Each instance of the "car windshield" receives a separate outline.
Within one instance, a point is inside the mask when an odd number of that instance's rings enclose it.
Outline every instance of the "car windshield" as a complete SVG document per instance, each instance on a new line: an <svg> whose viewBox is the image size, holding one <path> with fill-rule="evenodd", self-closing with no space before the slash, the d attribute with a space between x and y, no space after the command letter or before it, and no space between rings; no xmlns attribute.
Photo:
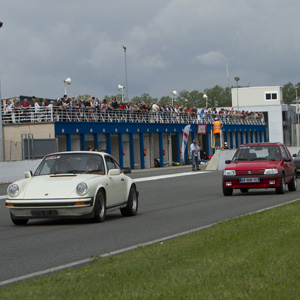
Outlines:
<svg viewBox="0 0 300 300"><path fill-rule="evenodd" d="M102 156L94 154L87 154L85 153L81 154L77 153L72 154L66 153L68 154L60 154L50 155L45 157L35 172L35 176L39 175L60 174L67 174L88 173L92 173L105 174L105 171Z"/></svg>
<svg viewBox="0 0 300 300"><path fill-rule="evenodd" d="M281 160L281 155L279 147L276 145L254 145L252 146L239 148L235 154L233 161L248 161L267 160Z"/></svg>

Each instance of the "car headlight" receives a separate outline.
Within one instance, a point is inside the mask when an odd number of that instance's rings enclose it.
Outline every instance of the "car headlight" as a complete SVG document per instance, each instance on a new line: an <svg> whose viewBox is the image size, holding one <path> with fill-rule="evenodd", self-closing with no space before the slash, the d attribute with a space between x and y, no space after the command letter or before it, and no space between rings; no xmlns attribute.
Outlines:
<svg viewBox="0 0 300 300"><path fill-rule="evenodd" d="M235 170L224 170L223 175L226 176L235 176L236 174Z"/></svg>
<svg viewBox="0 0 300 300"><path fill-rule="evenodd" d="M19 195L20 191L19 186L16 184L12 184L8 187L7 192L10 198L11 197L15 197Z"/></svg>
<svg viewBox="0 0 300 300"><path fill-rule="evenodd" d="M83 196L86 194L87 194L88 191L88 187L86 183L82 182L78 184L76 188L76 191L78 195Z"/></svg>
<svg viewBox="0 0 300 300"><path fill-rule="evenodd" d="M278 174L278 169L274 168L275 169L265 169L264 173L265 175L272 174Z"/></svg>

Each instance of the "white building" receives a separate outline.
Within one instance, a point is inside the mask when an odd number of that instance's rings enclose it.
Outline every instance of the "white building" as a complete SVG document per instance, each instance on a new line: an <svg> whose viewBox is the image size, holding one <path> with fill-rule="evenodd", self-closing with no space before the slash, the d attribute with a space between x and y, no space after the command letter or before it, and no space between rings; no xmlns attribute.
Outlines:
<svg viewBox="0 0 300 300"><path fill-rule="evenodd" d="M295 146L299 144L297 137L295 124L296 116L296 112L295 107L284 104L283 100L282 87L278 86L265 86L261 87L240 87L231 89L232 95L232 106L237 110L264 112L265 120L268 125L268 138L270 142L283 142L290 146Z"/></svg>

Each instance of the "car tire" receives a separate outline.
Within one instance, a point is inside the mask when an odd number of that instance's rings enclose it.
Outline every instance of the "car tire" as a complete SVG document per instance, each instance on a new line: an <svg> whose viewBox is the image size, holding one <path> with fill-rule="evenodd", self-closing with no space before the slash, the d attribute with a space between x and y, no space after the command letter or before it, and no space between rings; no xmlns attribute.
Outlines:
<svg viewBox="0 0 300 300"><path fill-rule="evenodd" d="M247 188L242 188L240 189L241 193L248 193L249 189Z"/></svg>
<svg viewBox="0 0 300 300"><path fill-rule="evenodd" d="M279 194L284 194L285 192L285 176L286 175L282 174L280 183L279 187L276 188L276 193Z"/></svg>
<svg viewBox="0 0 300 300"><path fill-rule="evenodd" d="M296 191L297 189L297 177L295 173L292 180L288 185L289 192L290 191Z"/></svg>
<svg viewBox="0 0 300 300"><path fill-rule="evenodd" d="M94 214L93 221L96 222L102 222L105 220L106 214L106 203L104 193L101 189L97 194L95 201L94 210Z"/></svg>
<svg viewBox="0 0 300 300"><path fill-rule="evenodd" d="M232 196L233 192L233 189L231 188L225 188L223 184L223 192L224 196Z"/></svg>
<svg viewBox="0 0 300 300"><path fill-rule="evenodd" d="M136 188L133 184L130 189L130 190L127 202L127 206L121 209L120 209L122 216L134 216L137 214L138 208L138 191L137 193Z"/></svg>
<svg viewBox="0 0 300 300"><path fill-rule="evenodd" d="M25 225L28 223L28 219L23 219L22 217L22 219L14 217L11 213L10 216L11 214L11 219L14 224L17 225L22 225L20 226Z"/></svg>

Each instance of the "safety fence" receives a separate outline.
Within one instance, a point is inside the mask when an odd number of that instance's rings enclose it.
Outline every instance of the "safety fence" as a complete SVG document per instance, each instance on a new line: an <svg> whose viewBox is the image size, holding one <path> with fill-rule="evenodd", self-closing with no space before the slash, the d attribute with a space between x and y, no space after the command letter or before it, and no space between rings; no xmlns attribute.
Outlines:
<svg viewBox="0 0 300 300"><path fill-rule="evenodd" d="M9 112L7 111L2 111L2 123L30 123L53 122L58 122L62 121L71 122L103 122L148 123L157 123L210 124L211 124L217 116L223 124L248 125L264 125L265 123L260 114L254 116L250 115L234 115L230 114L226 115L219 115L192 113L188 112L160 111L156 112L148 111L116 110L100 110L93 108L81 108L77 109L54 106L49 106L37 109L33 107L26 109L15 109Z"/></svg>

